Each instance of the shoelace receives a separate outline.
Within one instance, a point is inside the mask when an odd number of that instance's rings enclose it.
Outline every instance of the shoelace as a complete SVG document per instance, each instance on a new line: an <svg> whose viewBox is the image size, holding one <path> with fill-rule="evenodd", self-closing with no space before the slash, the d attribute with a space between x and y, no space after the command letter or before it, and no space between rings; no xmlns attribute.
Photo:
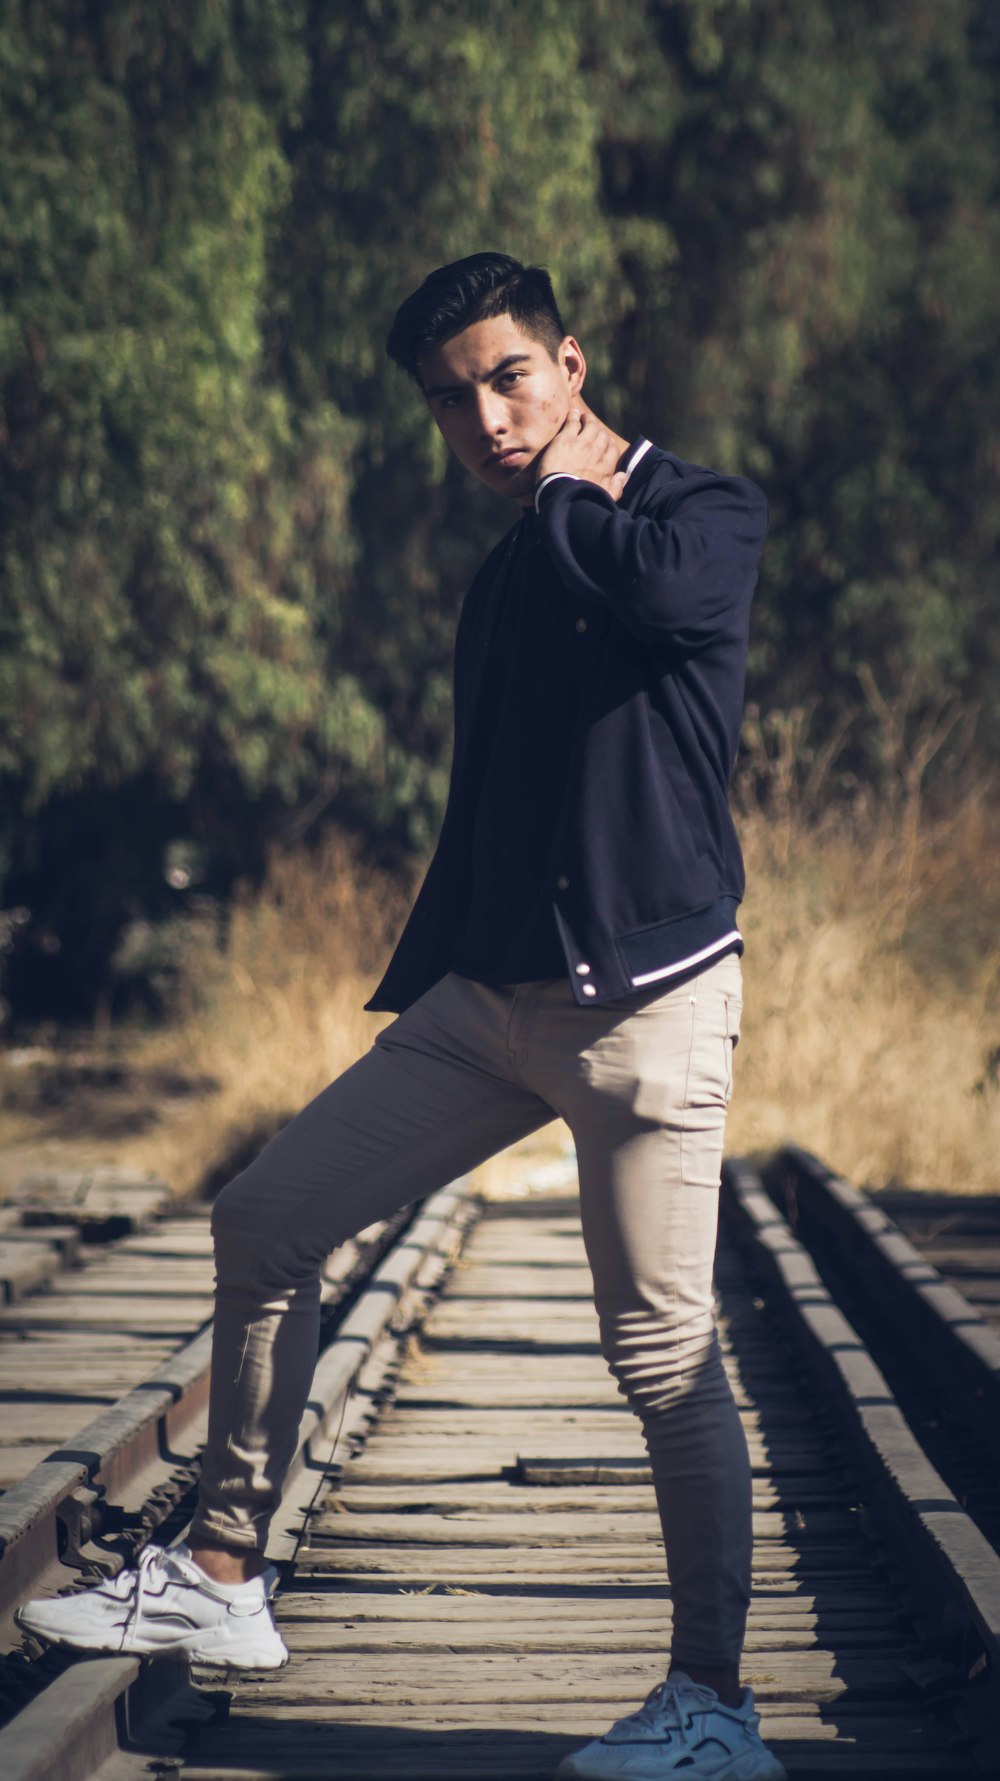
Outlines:
<svg viewBox="0 0 1000 1781"><path fill-rule="evenodd" d="M638 1725L653 1731L683 1727L685 1715L701 1710L707 1711L715 1709L720 1704L713 1690L693 1682L673 1683L669 1679L652 1690L641 1708L616 1723L615 1731Z"/></svg>
<svg viewBox="0 0 1000 1781"><path fill-rule="evenodd" d="M131 1593L134 1598L130 1605L126 1628L140 1615L143 1595L151 1580L150 1573L155 1569L165 1572L165 1581L181 1588L198 1588L197 1584L182 1574L170 1576L171 1552L155 1546L147 1546L140 1553L136 1564L131 1571L123 1571L106 1587L125 1601ZM280 1575L275 1567L267 1566L260 1578L266 1603L270 1603L277 1589ZM130 1579L126 1587L121 1587L126 1577Z"/></svg>
<svg viewBox="0 0 1000 1781"><path fill-rule="evenodd" d="M146 1571L155 1560L164 1556L162 1549L148 1546L139 1554L137 1559L130 1567L124 1568L115 1575L102 1580L98 1587L101 1594L125 1600L135 1591L137 1573Z"/></svg>
<svg viewBox="0 0 1000 1781"><path fill-rule="evenodd" d="M140 1615L143 1596L151 1580L150 1573L154 1568L166 1570L170 1555L163 1549L148 1545L140 1554L132 1572L122 1572L114 1582L121 1585L126 1577L130 1578L127 1588L115 1591L125 1600L132 1596L125 1624L126 1633Z"/></svg>

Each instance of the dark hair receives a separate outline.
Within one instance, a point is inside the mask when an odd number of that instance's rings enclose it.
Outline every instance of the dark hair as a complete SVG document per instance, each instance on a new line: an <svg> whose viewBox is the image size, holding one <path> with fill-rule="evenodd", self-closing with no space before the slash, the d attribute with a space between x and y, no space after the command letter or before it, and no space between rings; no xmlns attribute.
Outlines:
<svg viewBox="0 0 1000 1781"><path fill-rule="evenodd" d="M475 322L507 314L529 335L543 343L554 360L566 332L555 300L550 275L540 266L526 266L509 255L497 252L480 252L435 270L399 307L387 339L386 353L420 383L419 362L433 346L451 338Z"/></svg>

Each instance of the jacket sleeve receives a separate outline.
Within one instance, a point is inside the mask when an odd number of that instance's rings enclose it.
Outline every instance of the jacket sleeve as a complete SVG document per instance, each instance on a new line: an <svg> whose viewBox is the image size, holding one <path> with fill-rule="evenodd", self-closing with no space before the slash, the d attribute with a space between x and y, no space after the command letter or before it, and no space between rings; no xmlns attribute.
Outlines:
<svg viewBox="0 0 1000 1781"><path fill-rule="evenodd" d="M711 639L726 620L749 604L767 528L767 503L761 491L747 479L700 472L679 481L664 495L659 511L634 516L595 483L559 477L541 491L538 508L543 534L560 578L573 591L610 606L617 618L641 640L669 642L695 648Z"/></svg>

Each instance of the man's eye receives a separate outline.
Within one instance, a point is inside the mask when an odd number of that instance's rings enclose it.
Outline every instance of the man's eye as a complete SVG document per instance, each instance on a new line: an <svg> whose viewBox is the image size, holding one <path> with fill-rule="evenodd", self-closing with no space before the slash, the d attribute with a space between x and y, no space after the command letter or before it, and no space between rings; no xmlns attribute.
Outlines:
<svg viewBox="0 0 1000 1781"><path fill-rule="evenodd" d="M510 387L521 379L523 373L515 371L511 371L501 375L498 381L499 388Z"/></svg>

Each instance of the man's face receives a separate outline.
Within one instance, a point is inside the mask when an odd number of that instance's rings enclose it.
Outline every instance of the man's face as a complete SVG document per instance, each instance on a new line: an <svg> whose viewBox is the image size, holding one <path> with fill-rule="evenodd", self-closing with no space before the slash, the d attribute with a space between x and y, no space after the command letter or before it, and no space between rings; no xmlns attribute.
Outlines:
<svg viewBox="0 0 1000 1781"><path fill-rule="evenodd" d="M571 402L582 386L586 368L581 349L570 335L562 341L554 361L546 345L524 332L509 315L476 322L428 353L420 363L420 379L433 417L450 450L469 471L494 491L529 504L534 488L535 462L565 421Z"/></svg>

